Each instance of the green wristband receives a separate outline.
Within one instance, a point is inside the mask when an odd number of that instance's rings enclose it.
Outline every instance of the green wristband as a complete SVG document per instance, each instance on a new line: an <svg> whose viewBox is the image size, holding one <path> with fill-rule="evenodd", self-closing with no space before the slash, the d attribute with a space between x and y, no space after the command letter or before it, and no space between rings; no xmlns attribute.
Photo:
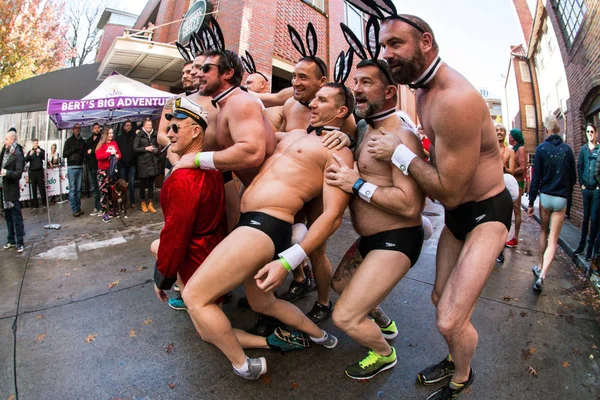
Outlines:
<svg viewBox="0 0 600 400"><path fill-rule="evenodd" d="M196 154L195 161L195 165L197 168L201 168L200 158L201 154L201 152L199 152Z"/></svg>
<svg viewBox="0 0 600 400"><path fill-rule="evenodd" d="M280 257L279 261L280 261L284 269L285 268L288 272L292 272L292 268L285 258L281 257Z"/></svg>

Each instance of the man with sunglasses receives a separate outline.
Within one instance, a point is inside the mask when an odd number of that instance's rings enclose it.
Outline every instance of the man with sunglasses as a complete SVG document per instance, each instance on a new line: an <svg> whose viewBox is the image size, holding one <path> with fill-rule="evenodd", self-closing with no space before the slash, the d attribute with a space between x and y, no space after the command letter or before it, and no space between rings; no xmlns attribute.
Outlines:
<svg viewBox="0 0 600 400"><path fill-rule="evenodd" d="M338 151L328 149L322 145L320 138L302 129L278 135L279 142L274 154L264 163L256 177L246 189L242 198L242 214L238 225L212 252L190 280L183 291L183 296L198 331L204 340L214 344L223 352L232 364L236 374L246 379L256 380L267 371L265 358L248 359L243 349L265 339L242 332L234 332L225 314L214 304L214 300L243 283L250 304L254 310L278 319L309 335L311 339L296 335L286 335L287 340L281 340L285 331L279 328L266 340L271 347L274 343L284 350L302 349L312 342L331 348L337 346L337 339L319 328L293 304L274 296L273 290L284 281L290 271L298 267L310 252L322 245L339 226L350 196L334 186L326 185L324 177L325 169L332 163L334 153L347 164L353 164L351 151L345 148ZM327 84L311 103L311 122L313 127L340 126L352 111L355 101L337 84ZM308 200L323 195L324 211L298 243L290 246L294 216ZM209 77L206 85L210 85Z"/></svg>
<svg viewBox="0 0 600 400"><path fill-rule="evenodd" d="M161 301L169 300L163 290L170 289L179 275L183 284L188 281L210 253L226 235L225 200L223 179L219 171L179 168L166 177L161 192L161 206L164 215L165 225L161 231L154 276L156 294ZM170 123L167 130L172 152L180 157L186 154L193 154L203 150L204 136L208 123L207 114L199 105L184 97L176 97L171 112L166 114L166 118ZM223 302L221 297L216 303Z"/></svg>
<svg viewBox="0 0 600 400"><path fill-rule="evenodd" d="M358 145L355 151L357 167L345 164L334 155L339 164L328 168L327 183L351 195L350 208L354 228L361 236L350 248L340 263L332 279L331 285L335 292L341 295L333 312L333 322L356 341L369 348L368 356L345 369L346 375L353 379L369 379L383 371L391 368L397 363L396 352L385 340L397 337L398 331L394 322L383 311L379 305L408 271L418 261L424 237L421 215L424 205L424 194L414 179L404 174L388 162L373 158L365 145L373 135L384 129L400 137L420 158L424 158L420 140L396 112L397 91L385 60L366 60L360 61L355 72L353 90L356 101L355 115L363 120L358 125Z"/></svg>
<svg viewBox="0 0 600 400"><path fill-rule="evenodd" d="M416 89L418 114L425 133L431 140L431 164L427 163L407 146L408 142L393 134L384 131L378 135L373 135L366 144L369 152L377 159L390 161L405 175L410 175L421 187L425 193L441 202L445 208L445 224L437 247L436 279L431 299L437 308L437 327L449 346L449 355L439 363L427 368L417 375L421 383L432 384L451 376L451 381L430 396L430 400L453 399L474 381L471 361L477 345L478 335L471 321L476 302L490 275L496 258L504 246L511 223L512 199L504 184L501 159L493 124L487 107L481 96L465 78L440 60L438 46L430 26L420 18L409 15L395 15L382 20L379 40L383 49L383 57L389 65L396 84L407 84Z"/></svg>

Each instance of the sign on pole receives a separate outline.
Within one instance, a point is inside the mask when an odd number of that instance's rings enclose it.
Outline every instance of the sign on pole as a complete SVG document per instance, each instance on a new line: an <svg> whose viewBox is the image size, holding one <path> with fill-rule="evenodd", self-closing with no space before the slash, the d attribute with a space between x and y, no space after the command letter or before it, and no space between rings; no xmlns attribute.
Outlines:
<svg viewBox="0 0 600 400"><path fill-rule="evenodd" d="M207 7L206 0L199 0L195 2L185 15L180 27L178 37L178 42L184 46L188 44L191 34L199 29L204 19Z"/></svg>

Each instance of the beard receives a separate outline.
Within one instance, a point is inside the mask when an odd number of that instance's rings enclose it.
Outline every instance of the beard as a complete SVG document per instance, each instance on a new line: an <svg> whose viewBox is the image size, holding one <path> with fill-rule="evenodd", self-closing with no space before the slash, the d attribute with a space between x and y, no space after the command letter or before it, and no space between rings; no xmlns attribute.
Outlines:
<svg viewBox="0 0 600 400"><path fill-rule="evenodd" d="M191 90L197 88L198 85L193 83L195 82L191 79L185 79L187 80L182 80L182 85L184 90Z"/></svg>
<svg viewBox="0 0 600 400"><path fill-rule="evenodd" d="M392 74L392 76L396 84L408 84L415 81L425 69L425 57L420 48L417 48L412 58L407 60L396 58L388 61Z"/></svg>
<svg viewBox="0 0 600 400"><path fill-rule="evenodd" d="M385 101L385 97L381 96L380 98L370 101L367 100L367 103L364 103L364 108L360 108L355 106L355 112L354 112L356 116L363 119L371 116L379 112L383 108Z"/></svg>
<svg viewBox="0 0 600 400"><path fill-rule="evenodd" d="M204 84L204 88L199 90L199 94L203 96L210 96L216 91L217 91L220 86L220 81L215 81L217 82L210 83L208 82Z"/></svg>

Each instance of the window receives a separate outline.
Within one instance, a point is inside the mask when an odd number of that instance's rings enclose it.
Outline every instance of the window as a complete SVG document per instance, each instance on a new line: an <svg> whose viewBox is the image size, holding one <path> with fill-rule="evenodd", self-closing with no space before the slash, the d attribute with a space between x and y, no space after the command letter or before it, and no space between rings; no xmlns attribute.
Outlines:
<svg viewBox="0 0 600 400"><path fill-rule="evenodd" d="M484 88L479 90L481 95L483 96L481 97L487 98L489 94L488 91L488 89Z"/></svg>
<svg viewBox="0 0 600 400"><path fill-rule="evenodd" d="M524 61L519 61L520 72L521 74L521 78L523 82L531 82L531 75L530 75L527 63Z"/></svg>
<svg viewBox="0 0 600 400"><path fill-rule="evenodd" d="M569 47L572 45L582 25L587 8L584 0L552 0L553 5L559 19L564 39Z"/></svg>
<svg viewBox="0 0 600 400"><path fill-rule="evenodd" d="M306 3L311 5L321 11L324 12L324 0L302 0Z"/></svg>
<svg viewBox="0 0 600 400"><path fill-rule="evenodd" d="M345 14L345 23L360 40L363 44L365 43L364 32L364 17L362 13L357 9L353 6L345 2L345 8L344 6Z"/></svg>
<svg viewBox="0 0 600 400"><path fill-rule="evenodd" d="M535 109L533 105L526 105L526 122L527 128L536 128L535 119Z"/></svg>

